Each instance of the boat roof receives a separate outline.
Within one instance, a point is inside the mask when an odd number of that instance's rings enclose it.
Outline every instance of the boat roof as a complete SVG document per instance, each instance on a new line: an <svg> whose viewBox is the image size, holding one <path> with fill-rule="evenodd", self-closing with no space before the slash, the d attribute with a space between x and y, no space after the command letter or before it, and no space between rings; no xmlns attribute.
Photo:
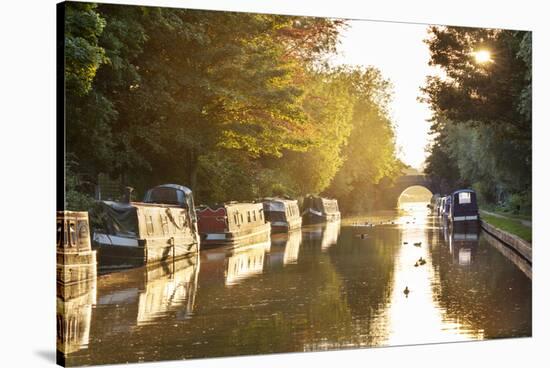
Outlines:
<svg viewBox="0 0 550 368"><path fill-rule="evenodd" d="M475 191L471 189L458 189L460 190L456 190L451 194L453 195L457 193L464 192L476 193L475 192Z"/></svg>
<svg viewBox="0 0 550 368"><path fill-rule="evenodd" d="M197 211L202 211L208 209L212 211L215 211L221 208L226 208L243 206L251 206L255 205L261 208L264 205L260 202L242 202L233 201L229 202L217 203L213 205L208 205L202 204L196 207Z"/></svg>
<svg viewBox="0 0 550 368"><path fill-rule="evenodd" d="M327 201L337 201L337 199L336 198L332 198L324 197L316 195L307 195L306 198L312 198L316 199L316 198Z"/></svg>
<svg viewBox="0 0 550 368"><path fill-rule="evenodd" d="M285 203L292 202L297 202L297 200L288 198L271 197L267 197L262 199L262 202L281 202Z"/></svg>
<svg viewBox="0 0 550 368"><path fill-rule="evenodd" d="M175 189L183 191L186 195L191 194L192 192L189 188L181 185L175 184L164 184L156 186L153 188L150 189L161 188L168 188Z"/></svg>

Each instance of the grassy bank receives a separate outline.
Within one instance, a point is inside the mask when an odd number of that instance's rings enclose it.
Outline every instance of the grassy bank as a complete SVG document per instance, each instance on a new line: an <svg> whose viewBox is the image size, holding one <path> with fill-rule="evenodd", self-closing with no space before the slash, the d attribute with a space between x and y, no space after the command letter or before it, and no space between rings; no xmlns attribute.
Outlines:
<svg viewBox="0 0 550 368"><path fill-rule="evenodd" d="M513 219L496 217L491 215L485 214L481 214L481 218L488 223L504 231L508 232L517 236L529 242L532 242L532 228L524 225L517 220Z"/></svg>
<svg viewBox="0 0 550 368"><path fill-rule="evenodd" d="M480 205L480 209L498 214L511 218L525 220L530 221L532 220L532 216L531 212L524 213L518 214L511 211L508 211L504 209L500 206L491 205L483 204L484 205Z"/></svg>

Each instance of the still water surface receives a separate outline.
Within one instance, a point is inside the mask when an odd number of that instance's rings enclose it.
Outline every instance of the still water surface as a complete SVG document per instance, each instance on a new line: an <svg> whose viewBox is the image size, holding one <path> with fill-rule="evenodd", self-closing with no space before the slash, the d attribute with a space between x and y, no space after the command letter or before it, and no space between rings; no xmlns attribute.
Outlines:
<svg viewBox="0 0 550 368"><path fill-rule="evenodd" d="M435 218L418 209L407 213L394 212L348 219L341 223L304 227L300 232L273 235L271 242L231 250L222 248L203 251L199 257L153 268L143 268L100 276L93 304L81 306L80 329L72 339L77 346L68 356L67 365L77 365L134 362L283 352L310 351L357 347L381 346L531 336L531 280L488 239L486 234L473 231L451 232ZM420 256L427 262L423 265L414 266ZM407 296L403 292L406 286L411 291ZM366 220L375 226L365 226Z"/></svg>

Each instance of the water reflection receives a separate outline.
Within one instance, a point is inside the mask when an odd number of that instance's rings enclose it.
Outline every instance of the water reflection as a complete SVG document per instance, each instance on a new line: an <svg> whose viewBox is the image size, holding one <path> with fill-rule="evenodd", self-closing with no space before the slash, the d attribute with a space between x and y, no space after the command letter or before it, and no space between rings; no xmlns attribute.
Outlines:
<svg viewBox="0 0 550 368"><path fill-rule="evenodd" d="M265 255L267 251L270 251L271 243L269 240L268 242L252 245L241 248L233 248L226 253L226 268L225 285L232 285L237 284L254 275L263 273Z"/></svg>
<svg viewBox="0 0 550 368"><path fill-rule="evenodd" d="M448 241L442 236L440 240L441 247L435 247L432 251L432 257L435 261L438 281L437 286L437 298L447 320L459 321L464 329L468 329L481 338L516 337L531 335L531 284L529 280L513 262L510 258L505 257L489 242L485 233L478 235L475 241L474 235L468 232L463 233L447 231ZM469 249L471 258L468 266L464 267L468 257L463 255L462 265L460 259L460 249Z"/></svg>
<svg viewBox="0 0 550 368"><path fill-rule="evenodd" d="M89 342L92 316L92 305L96 303L97 294L96 283L96 278L71 285L66 285L58 288L56 303L57 335L57 350L64 354L68 354L73 353L87 346Z"/></svg>
<svg viewBox="0 0 550 368"><path fill-rule="evenodd" d="M274 235L271 242L242 247L209 249L200 253L200 275L198 261L182 268L149 270L139 269L101 276L98 281L98 303L92 311L87 348L71 353L70 364L99 364L334 349L338 348L410 344L503 337L529 336L531 332L531 284L529 279L482 235L475 239L471 233L442 231L438 220L424 211L401 214L361 229L346 223L303 227L302 232ZM363 216L358 222L372 222L373 216ZM412 291L407 297L403 292L406 286ZM426 263L415 267L421 257Z"/></svg>
<svg viewBox="0 0 550 368"><path fill-rule="evenodd" d="M431 242L426 230L431 222L428 212L417 209L414 213L414 223L410 219L411 215L398 219L398 223L405 224L401 230L402 244L396 255L394 267L394 276L391 299L386 313L382 318L388 318L388 335L385 345L399 345L459 341L483 338L483 331L473 330L463 325L459 319L447 318L445 308L440 305L439 300L438 282L439 276L433 265L433 261L430 250L435 246ZM406 288L411 291L407 295L404 291ZM418 260L425 260L424 264Z"/></svg>
<svg viewBox="0 0 550 368"><path fill-rule="evenodd" d="M309 226L308 228L304 229L304 238L310 241L320 241L321 249L325 251L338 242L338 238L340 234L341 225L341 221L335 221L322 224Z"/></svg>
<svg viewBox="0 0 550 368"><path fill-rule="evenodd" d="M209 279L218 279L223 278L224 285L229 286L238 284L247 279L263 272L266 253L271 250L271 241L249 245L245 245L233 247L221 247L207 250L203 252L202 256L205 261L206 273L205 277Z"/></svg>
<svg viewBox="0 0 550 368"><path fill-rule="evenodd" d="M139 304L137 319L138 326L153 322L156 319L165 315L172 310L177 310L177 320L191 318L194 306L200 264L197 256L190 259L167 263L147 271L147 280L145 290L140 292L138 304Z"/></svg>
<svg viewBox="0 0 550 368"><path fill-rule="evenodd" d="M153 323L157 320L174 313L176 321L192 317L197 286L200 263L198 255L173 261L152 265L133 270L125 271L105 276L101 281L101 292L99 296L97 310L100 314L110 306L116 306L115 313L109 316L100 316L111 323L103 323L101 327L104 333L116 334L121 332L130 331L136 327Z"/></svg>
<svg viewBox="0 0 550 368"><path fill-rule="evenodd" d="M480 229L477 227L459 227L447 228L444 230L450 234L445 237L449 239L449 250L455 262L462 266L467 266L472 264L479 242L479 233Z"/></svg>
<svg viewBox="0 0 550 368"><path fill-rule="evenodd" d="M281 265L295 264L298 262L298 258L300 247L302 240L302 233L301 229L297 229L288 233L284 233L273 236L271 243L271 247L269 257L270 267L273 267Z"/></svg>

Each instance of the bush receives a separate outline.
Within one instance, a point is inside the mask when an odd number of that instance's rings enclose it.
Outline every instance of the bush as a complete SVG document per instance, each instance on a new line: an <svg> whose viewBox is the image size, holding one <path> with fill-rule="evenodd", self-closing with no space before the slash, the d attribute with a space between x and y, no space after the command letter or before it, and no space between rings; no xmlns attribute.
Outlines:
<svg viewBox="0 0 550 368"><path fill-rule="evenodd" d="M532 199L531 190L530 192L513 194L508 197L504 204L504 210L513 214L518 215L531 215L532 205Z"/></svg>
<svg viewBox="0 0 550 368"><path fill-rule="evenodd" d="M84 179L82 174L78 174L75 170L78 166L77 162L69 155L66 160L65 181L65 209L72 211L89 211L94 205L95 201L93 195L89 193L89 188L94 186L92 184Z"/></svg>

